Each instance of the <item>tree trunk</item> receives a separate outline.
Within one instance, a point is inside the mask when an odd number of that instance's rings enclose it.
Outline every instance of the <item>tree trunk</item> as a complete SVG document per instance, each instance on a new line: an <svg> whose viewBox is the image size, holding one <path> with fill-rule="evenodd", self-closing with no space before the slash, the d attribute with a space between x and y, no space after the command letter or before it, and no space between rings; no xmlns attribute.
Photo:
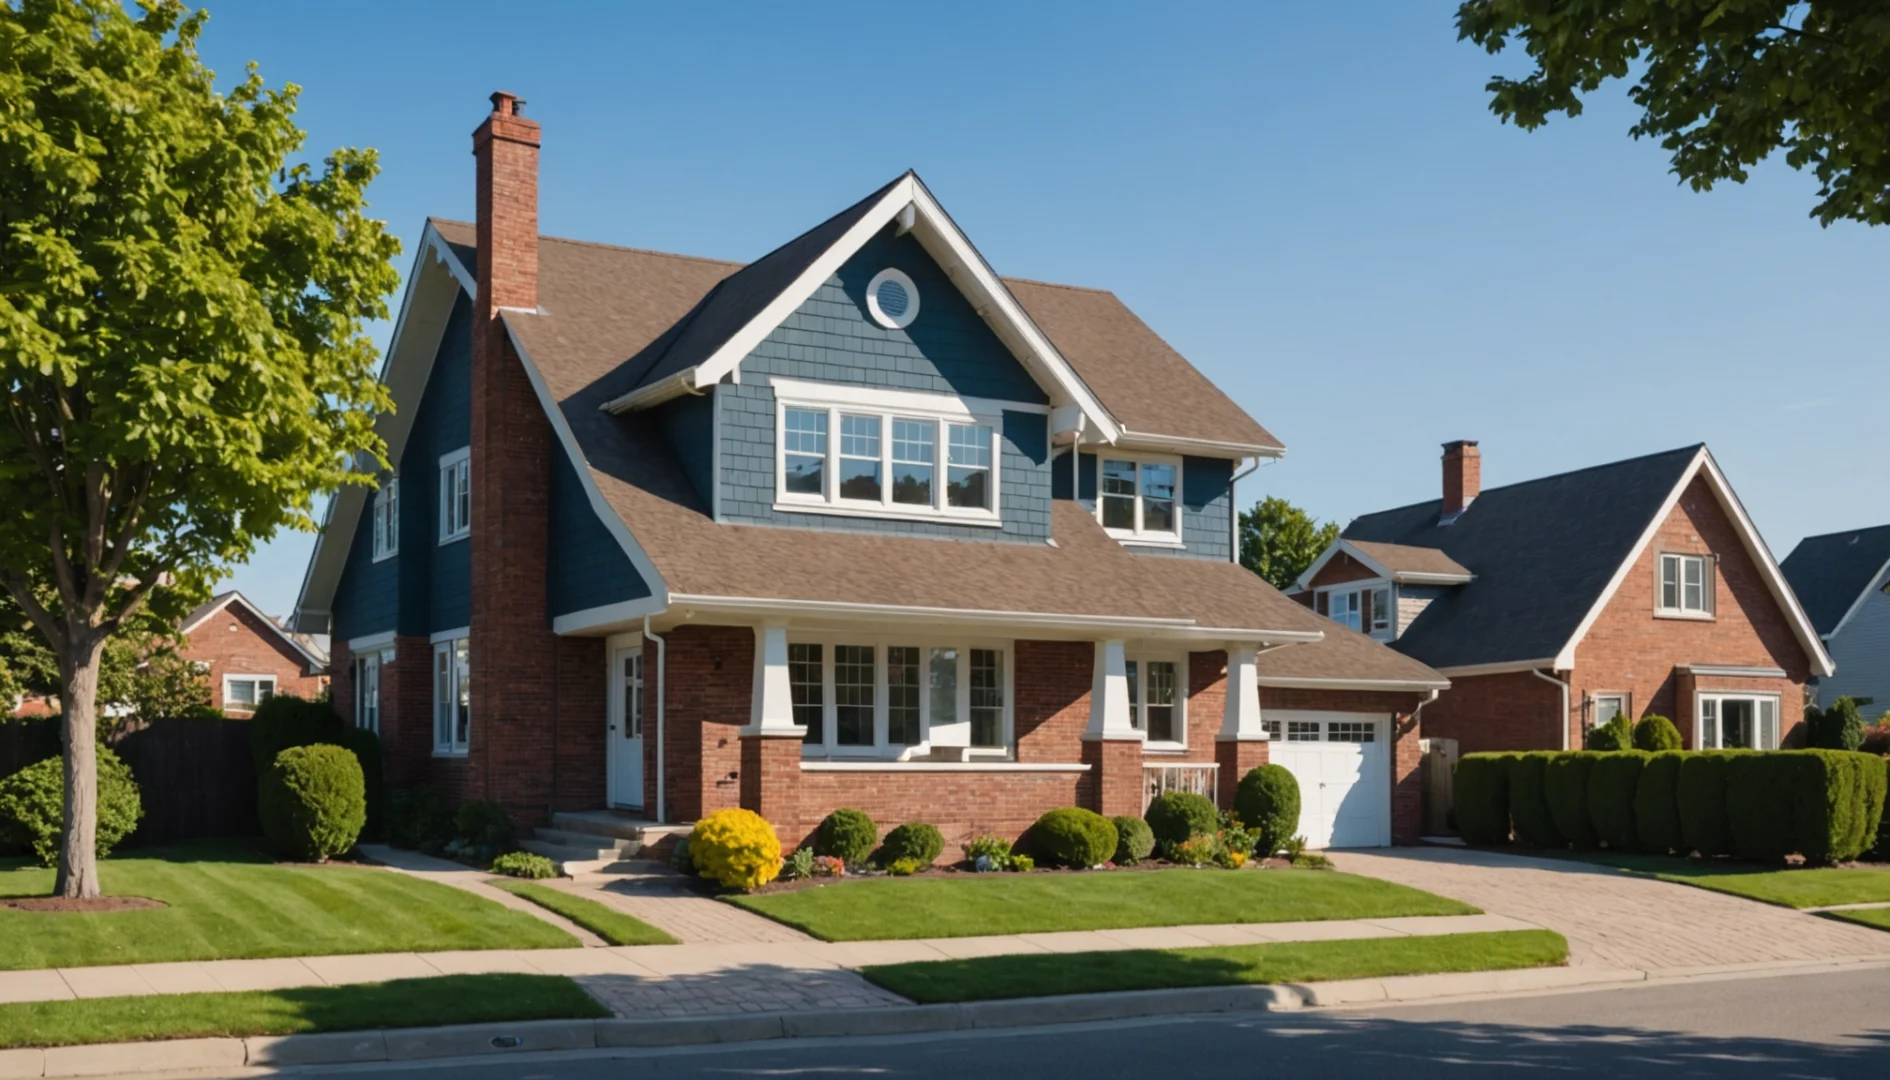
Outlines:
<svg viewBox="0 0 1890 1080"><path fill-rule="evenodd" d="M97 763L97 697L103 642L89 634L73 633L59 658L62 692L64 763L64 829L54 891L56 896L67 898L94 898L102 896L96 857L98 798Z"/></svg>

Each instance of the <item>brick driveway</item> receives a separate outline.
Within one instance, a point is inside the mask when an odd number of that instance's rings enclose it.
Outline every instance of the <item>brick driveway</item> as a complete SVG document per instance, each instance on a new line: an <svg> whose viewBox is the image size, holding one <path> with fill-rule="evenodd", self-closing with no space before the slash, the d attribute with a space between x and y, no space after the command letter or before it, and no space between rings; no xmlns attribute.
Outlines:
<svg viewBox="0 0 1890 1080"><path fill-rule="evenodd" d="M1328 853L1340 869L1452 897L1486 910L1558 931L1570 941L1571 964L1672 971L1693 968L1796 961L1890 959L1890 934L1746 899L1574 862L1459 849L1426 848Z"/></svg>

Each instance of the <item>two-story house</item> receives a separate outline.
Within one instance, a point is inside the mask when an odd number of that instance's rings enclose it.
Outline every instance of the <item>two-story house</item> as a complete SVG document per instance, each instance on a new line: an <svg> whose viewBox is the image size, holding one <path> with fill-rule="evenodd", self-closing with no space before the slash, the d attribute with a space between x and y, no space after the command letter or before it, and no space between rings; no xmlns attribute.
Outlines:
<svg viewBox="0 0 1890 1080"><path fill-rule="evenodd" d="M538 236L538 126L502 93L475 138L477 222L428 221L383 372L397 407L379 421L395 471L335 498L300 597L297 626L332 633L336 705L383 734L391 782L501 802L528 825L562 812L614 808L653 822L684 822L738 804L765 814L791 846L838 806L860 807L883 824L930 820L951 840L985 829L1015 835L1056 805L1137 815L1151 791L1190 786L1226 801L1241 772L1267 759L1271 733L1304 776L1315 842L1375 844L1416 839L1418 712L1446 681L1421 663L1314 616L1236 564L1233 482L1282 446L1108 292L1000 278L915 174L907 173L749 265Z"/></svg>
<svg viewBox="0 0 1890 1080"><path fill-rule="evenodd" d="M1835 674L1813 680L1817 703L1828 708L1841 695L1872 702L1863 711L1868 720L1890 708L1890 592L1890 524L1804 538L1780 565L1837 667Z"/></svg>
<svg viewBox="0 0 1890 1080"><path fill-rule="evenodd" d="M1462 751L1580 748L1588 731L1618 715L1665 715L1676 723L1688 747L1778 748L1799 738L1808 678L1830 676L1833 661L1711 453L1697 445L1482 491L1480 448L1468 440L1444 444L1441 498L1356 518L1293 586L1295 598L1348 627L1360 630L1445 674L1452 684L1423 714L1426 735L1457 740Z"/></svg>

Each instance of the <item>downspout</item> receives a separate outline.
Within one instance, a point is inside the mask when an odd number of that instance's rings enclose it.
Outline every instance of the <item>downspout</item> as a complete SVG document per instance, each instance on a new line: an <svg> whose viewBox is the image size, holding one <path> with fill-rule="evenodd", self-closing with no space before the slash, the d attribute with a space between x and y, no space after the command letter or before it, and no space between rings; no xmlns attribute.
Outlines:
<svg viewBox="0 0 1890 1080"><path fill-rule="evenodd" d="M1545 673L1539 669L1531 668L1530 674L1559 688L1561 700L1561 749L1565 751L1570 749L1569 729L1570 709L1570 686L1568 682Z"/></svg>
<svg viewBox="0 0 1890 1080"><path fill-rule="evenodd" d="M646 639L653 640L657 646L656 687L656 819L658 824L666 823L665 782L666 777L664 748L665 744L665 691L666 639L651 630L650 616L643 617L643 634Z"/></svg>
<svg viewBox="0 0 1890 1080"><path fill-rule="evenodd" d="M1240 539L1238 518L1240 513L1235 493L1237 482L1253 474L1267 462L1275 459L1267 459L1256 457L1253 464L1243 471L1236 474L1230 479L1229 488L1230 510L1230 561L1236 564L1240 563Z"/></svg>

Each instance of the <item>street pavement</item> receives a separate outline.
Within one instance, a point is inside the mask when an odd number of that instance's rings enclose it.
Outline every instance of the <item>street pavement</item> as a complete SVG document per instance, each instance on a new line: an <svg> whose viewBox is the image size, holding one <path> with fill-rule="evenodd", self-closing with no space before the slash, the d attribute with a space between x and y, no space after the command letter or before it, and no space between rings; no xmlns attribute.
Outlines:
<svg viewBox="0 0 1890 1080"><path fill-rule="evenodd" d="M1532 1074L1626 1077L1865 1077L1880 1080L1890 1072L1890 968L1805 975L1696 980L1629 988L1482 1001L1353 1010L1167 1018L1151 1021L892 1038L783 1041L666 1051L592 1051L561 1055L294 1070L281 1075L344 1075L385 1080L464 1078L471 1080L590 1080L660 1077L664 1080L730 1080L812 1076L859 1077L874 1080L956 1080L967 1075L1082 1080L1104 1076L1155 1076L1170 1080L1222 1080L1258 1076L1419 1077Z"/></svg>

